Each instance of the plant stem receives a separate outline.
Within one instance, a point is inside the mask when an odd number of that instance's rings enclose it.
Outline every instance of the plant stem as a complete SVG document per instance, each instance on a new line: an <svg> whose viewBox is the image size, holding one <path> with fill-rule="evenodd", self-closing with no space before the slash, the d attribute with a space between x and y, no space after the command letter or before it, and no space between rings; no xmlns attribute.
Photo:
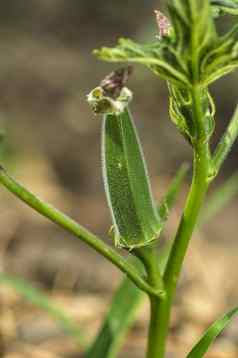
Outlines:
<svg viewBox="0 0 238 358"><path fill-rule="evenodd" d="M154 287L161 288L164 292L164 296L161 298L156 297L156 298L149 295L151 310L148 342L147 353L147 358L157 358L158 348L157 342L159 334L160 326L157 321L158 315L158 309L166 300L166 293L164 289L164 284L159 265L158 260L157 252L156 251L156 247L147 247L137 250L136 255L143 263L147 273L147 279L150 285Z"/></svg>
<svg viewBox="0 0 238 358"><path fill-rule="evenodd" d="M156 289L161 291L162 293L159 299L164 299L165 294L164 287L163 279L161 274L160 267L158 262L158 258L157 254L156 245L154 246L150 246L144 247L137 249L134 250L134 253L137 257L143 264L147 274L147 281L150 285Z"/></svg>
<svg viewBox="0 0 238 358"><path fill-rule="evenodd" d="M150 318L149 331L147 349L147 353L146 358L159 358L164 357L165 349L165 345L166 335L164 336L162 344L161 342L161 338L158 337L162 337L161 332L162 332L164 323L166 323L162 316L162 313L166 311L162 307L166 308L167 297L166 299L162 301L155 299L154 298L150 296Z"/></svg>
<svg viewBox="0 0 238 358"><path fill-rule="evenodd" d="M193 178L191 187L182 217L180 223L170 254L163 278L165 287L166 296L164 300L159 300L150 296L151 312L151 319L150 323L148 347L147 354L147 358L164 358L165 354L166 340L168 332L171 308L183 262L189 243L191 237L196 224L197 220L208 186L208 175L210 163L210 155L209 146L204 136L205 130L203 126L203 115L201 103L201 94L199 88L194 87L192 92L193 100L193 115L199 129L199 134L194 145L194 161Z"/></svg>
<svg viewBox="0 0 238 358"><path fill-rule="evenodd" d="M46 217L66 230L82 240L115 265L130 278L135 285L142 290L153 296L161 296L161 290L151 287L134 267L112 248L86 229L69 217L45 202L41 200L9 176L5 170L0 165L0 181L5 187L22 201L42 215Z"/></svg>

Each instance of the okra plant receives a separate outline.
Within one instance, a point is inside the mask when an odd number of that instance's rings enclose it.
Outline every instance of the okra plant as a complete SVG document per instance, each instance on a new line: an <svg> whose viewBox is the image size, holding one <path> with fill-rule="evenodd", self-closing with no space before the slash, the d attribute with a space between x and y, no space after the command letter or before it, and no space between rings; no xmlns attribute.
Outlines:
<svg viewBox="0 0 238 358"><path fill-rule="evenodd" d="M237 22L226 34L218 34L216 19L225 14L234 16L238 15L238 0L167 0L167 16L158 11L155 12L158 28L158 34L148 44L139 44L129 39L120 39L117 46L113 48L104 47L94 52L100 59L111 62L130 63L128 67L118 69L106 77L88 96L88 101L95 114L102 117L102 169L106 195L112 219L112 227L110 232L115 248L109 245L70 218L38 198L17 182L1 166L0 173L0 182L10 191L38 212L78 237L119 268L126 276L114 298L109 312L96 339L86 350L85 357L90 358L116 357L125 333L134 319L139 302L147 295L150 303L150 322L148 331L147 358L165 358L171 310L179 278L188 246L194 231L199 222L200 213L209 187L218 174L238 135L238 110L237 108L216 148L213 152L210 145L212 136L215 130L215 112L216 106L209 90L210 85L238 67L238 26ZM134 94L127 87L128 79L132 71L131 63L144 65L167 82L169 94L169 111L171 119L181 134L189 144L193 155L193 173L192 182L178 228L168 247L161 249L160 238L171 208L173 205L187 168L182 166L161 203L157 204L153 198L143 152L129 106ZM188 354L186 358L196 358L203 357L215 338L238 312L238 308L234 308L213 324ZM119 250L129 253L126 257Z"/></svg>

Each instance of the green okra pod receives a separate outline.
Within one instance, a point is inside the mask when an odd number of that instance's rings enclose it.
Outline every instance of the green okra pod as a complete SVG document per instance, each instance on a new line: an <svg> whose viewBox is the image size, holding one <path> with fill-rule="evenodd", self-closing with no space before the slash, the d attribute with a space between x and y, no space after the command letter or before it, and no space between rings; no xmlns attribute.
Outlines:
<svg viewBox="0 0 238 358"><path fill-rule="evenodd" d="M124 86L132 69L130 67L127 69L119 69L108 76L101 82L100 86L93 90L88 96L88 100L95 113L99 113L104 115L102 133L102 155L103 177L108 204L110 209L113 223L113 234L115 245L121 247L131 250L135 248L146 246L158 238L162 227L162 222L156 209L153 200L150 185L143 153L134 123L128 108L128 104L132 98L132 92Z"/></svg>
<svg viewBox="0 0 238 358"><path fill-rule="evenodd" d="M105 115L103 123L102 148L103 168L103 175L107 198L113 220L114 236L116 246L124 247L130 250L137 247L142 247L147 245L156 240L161 230L162 224L154 205L144 157L137 133L129 110L126 108L121 114L109 114Z"/></svg>

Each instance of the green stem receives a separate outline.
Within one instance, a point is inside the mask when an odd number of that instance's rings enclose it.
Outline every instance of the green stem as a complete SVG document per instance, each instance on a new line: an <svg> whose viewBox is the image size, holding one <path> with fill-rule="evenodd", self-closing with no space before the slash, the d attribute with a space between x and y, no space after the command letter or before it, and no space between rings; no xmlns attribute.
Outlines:
<svg viewBox="0 0 238 358"><path fill-rule="evenodd" d="M159 358L164 357L165 349L165 345L166 335L164 336L163 341L162 341L160 337L162 337L161 332L162 332L165 321L162 316L161 312L164 311L163 307L167 308L166 307L167 297L166 299L162 301L155 299L154 298L150 296L150 316L149 331L147 349L147 353L146 358Z"/></svg>
<svg viewBox="0 0 238 358"><path fill-rule="evenodd" d="M163 300L159 299L158 300L151 296L149 296L150 304L150 319L148 339L147 353L146 358L153 358L158 357L158 348L159 348L157 343L159 335L161 328L159 316L159 307L163 306L167 300L166 295L166 291ZM164 289L164 283L160 276L157 274L158 268L158 260L157 255L152 255L156 259L151 258L151 265L147 265L146 269L148 277L148 281L151 285L156 287L162 280L163 284Z"/></svg>
<svg viewBox="0 0 238 358"><path fill-rule="evenodd" d="M203 117L202 107L200 102L201 94L198 88L194 87L192 94L193 96L193 115L199 129L199 134L194 145L194 161L193 178L191 187L182 217L170 254L164 275L164 281L166 296L164 300L159 300L150 296L151 310L151 316L148 347L147 354L147 358L161 358L165 357L166 340L168 332L171 308L183 262L189 243L191 237L196 224L197 220L208 186L208 176L210 161L210 156L209 145L204 139L205 130L202 125L203 121Z"/></svg>
<svg viewBox="0 0 238 358"><path fill-rule="evenodd" d="M0 182L11 192L29 206L41 214L82 240L115 265L131 279L137 287L153 296L161 296L161 291L150 286L140 275L137 270L112 248L101 240L95 235L91 233L69 217L43 201L30 192L8 175L4 169L0 165Z"/></svg>
<svg viewBox="0 0 238 358"><path fill-rule="evenodd" d="M156 357L157 358L158 348L157 342L160 328L161 328L157 321L158 315L158 308L166 299L166 293L164 289L164 284L159 265L158 260L157 252L156 251L156 247L151 247L149 248L145 248L137 250L136 255L143 263L147 273L147 279L150 285L154 287L162 289L164 292L164 297L161 298L149 296L151 308L151 316L149 328L148 342L147 353L147 358L152 358Z"/></svg>
<svg viewBox="0 0 238 358"><path fill-rule="evenodd" d="M219 171L221 166L231 149L238 135L238 106L231 120L229 125L217 147L211 164L210 153L208 143L204 142L205 129L203 126L203 118L202 107L200 101L199 89L194 86L193 93L193 114L196 121L199 134L194 149L194 168L193 179L190 191L180 224L172 247L163 278L165 291L166 295L164 300L160 300L155 297L150 297L151 315L147 355L147 358L161 358L165 357L166 340L168 333L171 308L183 262L193 232L196 225L200 210L209 184ZM213 171L213 178L211 171Z"/></svg>
<svg viewBox="0 0 238 358"><path fill-rule="evenodd" d="M159 299L163 299L165 295L163 279L161 274L160 267L158 261L157 250L156 246L148 246L143 248L135 249L134 252L135 256L142 262L146 271L147 277L147 282L153 287L158 290L162 293Z"/></svg>

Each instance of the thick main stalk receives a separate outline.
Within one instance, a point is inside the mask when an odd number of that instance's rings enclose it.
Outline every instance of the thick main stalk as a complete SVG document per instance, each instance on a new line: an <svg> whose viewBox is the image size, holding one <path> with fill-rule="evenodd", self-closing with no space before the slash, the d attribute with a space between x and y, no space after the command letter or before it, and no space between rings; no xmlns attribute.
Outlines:
<svg viewBox="0 0 238 358"><path fill-rule="evenodd" d="M193 232L196 225L197 220L208 186L208 177L210 161L210 154L208 142L204 140L203 115L200 99L201 98L199 89L194 88L193 93L193 115L199 127L199 134L196 143L194 143L194 161L193 178L191 187L177 233L171 251L164 275L164 281L166 297L163 301L150 296L151 312L151 318L149 332L149 337L147 354L147 358L164 358L170 318L171 308L176 289L177 284L186 252Z"/></svg>

